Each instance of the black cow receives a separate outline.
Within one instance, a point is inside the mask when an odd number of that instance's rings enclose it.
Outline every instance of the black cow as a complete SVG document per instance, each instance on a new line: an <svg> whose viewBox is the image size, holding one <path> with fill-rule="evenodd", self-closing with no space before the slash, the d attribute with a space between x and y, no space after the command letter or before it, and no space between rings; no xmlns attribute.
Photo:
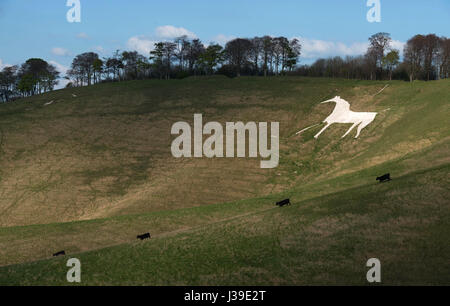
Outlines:
<svg viewBox="0 0 450 306"><path fill-rule="evenodd" d="M66 255L64 249L63 251L59 251L59 252L53 254L54 258L56 256L59 256Z"/></svg>
<svg viewBox="0 0 450 306"><path fill-rule="evenodd" d="M291 205L290 200L291 199L286 199L281 201L280 201L276 203L277 206L282 207L286 205Z"/></svg>
<svg viewBox="0 0 450 306"><path fill-rule="evenodd" d="M390 175L390 173L386 174L382 176L376 178L376 180L377 180L381 183L386 181L390 181L391 180Z"/></svg>
<svg viewBox="0 0 450 306"><path fill-rule="evenodd" d="M144 233L146 234L138 235L137 238L138 239L142 240L151 238L151 237L150 233Z"/></svg>

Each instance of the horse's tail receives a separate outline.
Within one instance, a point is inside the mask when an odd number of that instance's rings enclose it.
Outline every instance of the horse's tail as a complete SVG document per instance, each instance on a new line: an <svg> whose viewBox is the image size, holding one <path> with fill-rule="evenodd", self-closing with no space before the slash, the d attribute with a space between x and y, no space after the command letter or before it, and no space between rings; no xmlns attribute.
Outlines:
<svg viewBox="0 0 450 306"><path fill-rule="evenodd" d="M313 125L303 129L295 134L296 135L298 135L306 131L307 130L308 130L316 126L320 125L320 123Z"/></svg>
<svg viewBox="0 0 450 306"><path fill-rule="evenodd" d="M387 85L386 85L378 92L373 96L376 96L385 90L389 85L388 83Z"/></svg>

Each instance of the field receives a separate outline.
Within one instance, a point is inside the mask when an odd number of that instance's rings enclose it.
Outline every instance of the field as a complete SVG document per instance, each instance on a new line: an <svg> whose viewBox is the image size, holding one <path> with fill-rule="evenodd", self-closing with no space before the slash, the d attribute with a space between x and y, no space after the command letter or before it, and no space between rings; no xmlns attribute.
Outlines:
<svg viewBox="0 0 450 306"><path fill-rule="evenodd" d="M446 80L431 82L378 82L287 77L261 78L244 77L235 79L217 77L164 81L155 80L112 83L56 91L0 106L0 285L66 285L67 258L78 257L82 264L82 285L366 285L367 258L379 258L382 264L382 285L450 285L450 187L450 107L450 82ZM170 152L172 124L178 121L193 122L193 113L202 113L204 121L280 122L280 166L274 169L259 169L259 159L195 158L174 159ZM349 125L335 123L316 140L312 137L324 126L317 126L297 136L297 131L322 121L332 110L334 105L318 103L337 95L350 102L354 111L378 112L375 121L362 131L360 138L354 139L355 131L341 140ZM391 172L393 180L382 184L375 182L376 176ZM291 207L276 208L274 202L287 197L291 198ZM136 241L136 234L151 232L152 240ZM64 249L69 256L51 259L52 253Z"/></svg>

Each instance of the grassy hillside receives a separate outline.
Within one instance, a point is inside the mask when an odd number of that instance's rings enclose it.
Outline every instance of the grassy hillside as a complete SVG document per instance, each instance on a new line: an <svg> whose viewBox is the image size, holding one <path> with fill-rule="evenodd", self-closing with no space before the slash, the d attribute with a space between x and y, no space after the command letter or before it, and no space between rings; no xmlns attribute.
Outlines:
<svg viewBox="0 0 450 306"><path fill-rule="evenodd" d="M404 284L415 285L450 284L450 265L448 260L450 227L450 218L448 206L449 166L413 173L386 184L370 184L300 202L295 201L293 206L285 209L273 208L268 199L197 209L187 209L186 214L195 213L195 219L214 218L217 209L224 213L235 213L236 217L217 221L166 235L156 232L156 237L150 241L129 243L94 251L71 255L82 262L82 285L89 285L250 285L365 284L366 260L375 257L381 259L383 270L383 284ZM0 268L0 285L18 285L42 284L65 285L66 257ZM142 218L140 222L156 223L156 230L166 220L156 213ZM179 214L173 213L174 220L184 219ZM249 206L257 206L252 213L247 213Z"/></svg>
<svg viewBox="0 0 450 306"><path fill-rule="evenodd" d="M83 267L83 284L364 284L366 271L365 262L370 257L381 258L384 284L449 284L450 267L448 263L449 203L450 81L406 83L392 81L382 93L377 94L387 82L375 82L298 78L247 78L231 79L215 77L169 81L143 81L108 84L58 91L0 106L0 265L11 265L0 269L0 284L65 284L65 258L48 259L53 251L62 249L81 260ZM170 153L170 126L180 120L192 122L194 113L202 113L205 121L280 121L280 166L271 170L260 169L257 159L174 159ZM294 135L298 130L322 121L334 106L317 103L339 94L352 104L352 111L379 111L376 121L363 130L359 139L354 139L355 131L345 139L341 139L349 125L332 125L317 141L313 137L322 126L316 127L299 136ZM295 205L282 209L274 208L273 201L290 196ZM374 177L390 171L395 179L387 184L376 184ZM134 242L136 233L150 231L155 238L147 242Z"/></svg>

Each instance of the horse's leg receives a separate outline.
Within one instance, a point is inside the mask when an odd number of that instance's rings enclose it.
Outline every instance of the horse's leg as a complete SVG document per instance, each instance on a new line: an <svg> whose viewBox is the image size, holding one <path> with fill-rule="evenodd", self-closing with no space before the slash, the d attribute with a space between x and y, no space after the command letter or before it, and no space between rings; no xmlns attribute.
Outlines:
<svg viewBox="0 0 450 306"><path fill-rule="evenodd" d="M355 122L350 128L342 137L343 138L345 138L357 125L361 123L362 122Z"/></svg>
<svg viewBox="0 0 450 306"><path fill-rule="evenodd" d="M320 135L324 131L332 124L327 122L327 124L319 133L314 136L314 138L315 138L317 139Z"/></svg>
<svg viewBox="0 0 450 306"><path fill-rule="evenodd" d="M374 119L370 120L362 121L362 122L358 127L357 132L357 136L356 134L355 138L358 138L362 129L363 129L370 124L373 120Z"/></svg>

